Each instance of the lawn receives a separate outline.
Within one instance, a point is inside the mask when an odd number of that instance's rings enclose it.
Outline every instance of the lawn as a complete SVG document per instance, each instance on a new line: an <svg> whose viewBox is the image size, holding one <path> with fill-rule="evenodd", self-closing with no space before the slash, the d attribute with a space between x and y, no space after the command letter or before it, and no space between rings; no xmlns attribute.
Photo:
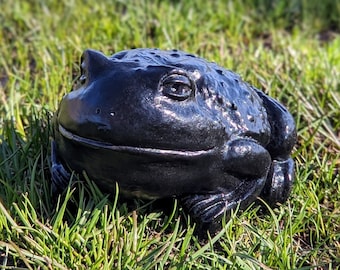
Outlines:
<svg viewBox="0 0 340 270"><path fill-rule="evenodd" d="M7 269L161 269L336 269L340 267L340 29L340 2L331 0L317 1L292 0L190 1L149 1L145 0L85 1L76 0L20 1L1 1L0 26L0 269ZM75 176L72 185L58 198L51 193L50 166L51 117L63 95L69 91L79 72L79 61L82 51L87 48L98 49L106 54L137 47L153 47L185 50L215 62L240 74L242 78L283 103L296 119L298 138L293 154L296 165L296 178L290 198L286 203L263 214L259 207L251 207L245 211L237 211L223 223L223 229L216 235L203 242L194 232L195 225L176 200L169 200L167 209L157 208L157 202L136 200L128 203L119 199L119 193L108 195L100 191L90 179L80 183Z"/></svg>

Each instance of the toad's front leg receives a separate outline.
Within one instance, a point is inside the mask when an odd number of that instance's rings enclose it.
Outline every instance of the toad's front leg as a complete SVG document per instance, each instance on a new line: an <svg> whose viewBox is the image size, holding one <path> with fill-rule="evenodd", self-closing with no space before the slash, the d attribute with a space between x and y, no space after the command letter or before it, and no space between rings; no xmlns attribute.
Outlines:
<svg viewBox="0 0 340 270"><path fill-rule="evenodd" d="M51 168L52 176L52 190L53 194L57 194L62 192L67 186L70 180L71 176L71 175L64 167L62 163L61 163L57 154L55 141L53 140L51 144L51 152L52 170Z"/></svg>
<svg viewBox="0 0 340 270"><path fill-rule="evenodd" d="M214 192L198 194L189 194L181 199L184 206L197 223L201 230L208 230L212 233L220 228L220 223L223 215L229 216L231 210L237 208L244 209L257 199L265 184L272 162L270 155L267 150L252 139L244 138L237 138L226 143L223 153L223 162L224 172L222 181L219 181L220 185Z"/></svg>

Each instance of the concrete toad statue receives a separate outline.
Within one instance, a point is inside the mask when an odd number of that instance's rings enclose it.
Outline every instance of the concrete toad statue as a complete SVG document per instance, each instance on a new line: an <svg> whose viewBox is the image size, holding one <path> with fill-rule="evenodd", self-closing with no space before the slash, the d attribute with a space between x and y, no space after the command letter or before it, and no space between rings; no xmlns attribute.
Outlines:
<svg viewBox="0 0 340 270"><path fill-rule="evenodd" d="M70 171L85 172L100 188L109 193L115 193L116 182L122 195L149 198L178 197L191 216L199 223L208 225L218 223L222 216L238 205L244 209L260 196L272 206L279 202L284 202L289 195L294 177L294 161L289 157L296 140L295 123L290 113L275 100L242 81L238 75L215 64L188 53L176 50L166 51L155 49L135 49L119 52L109 57L93 50L86 50L82 56L81 71L77 86L63 98L53 120L54 130L54 140L52 144L52 174L54 190L60 190L68 185Z"/></svg>

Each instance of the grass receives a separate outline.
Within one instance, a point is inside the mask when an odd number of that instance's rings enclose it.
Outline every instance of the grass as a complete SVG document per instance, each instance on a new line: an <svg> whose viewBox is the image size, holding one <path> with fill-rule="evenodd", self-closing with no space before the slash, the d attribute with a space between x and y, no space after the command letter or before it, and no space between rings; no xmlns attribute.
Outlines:
<svg viewBox="0 0 340 270"><path fill-rule="evenodd" d="M337 269L340 265L340 181L339 176L340 154L340 3L331 0L319 1L246 1L134 1L37 1L6 1L1 4L0 25L0 248L0 265L1 269L141 269ZM79 70L77 65L82 51L87 48L99 49L107 54L134 47L158 47L164 49L182 49L214 61L241 74L244 79L278 99L288 107L297 121L298 141L293 153L296 163L296 180L290 199L282 206L263 216L256 206L242 212L236 211L231 220L227 221L221 232L206 242L201 242L193 232L195 225L175 200L169 202L169 210L159 210L150 202L136 201L131 205L119 199L117 194L105 195L89 180L84 183L75 181L61 197L52 198L50 180L50 119L61 98L70 88Z"/></svg>

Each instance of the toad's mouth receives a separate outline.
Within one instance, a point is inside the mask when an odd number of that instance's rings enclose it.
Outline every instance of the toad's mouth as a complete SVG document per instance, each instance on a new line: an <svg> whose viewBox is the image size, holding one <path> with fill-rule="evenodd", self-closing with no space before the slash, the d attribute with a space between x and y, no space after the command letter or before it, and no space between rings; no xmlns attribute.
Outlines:
<svg viewBox="0 0 340 270"><path fill-rule="evenodd" d="M122 152L141 155L145 154L148 155L158 156L179 157L189 158L192 157L199 157L208 155L214 152L215 148L211 148L199 150L186 150L188 149L178 150L165 149L146 147L140 147L121 145L116 145L106 142L96 140L83 137L73 133L66 129L61 125L59 123L59 131L62 136L72 141L91 148L96 149L104 149L118 152Z"/></svg>

